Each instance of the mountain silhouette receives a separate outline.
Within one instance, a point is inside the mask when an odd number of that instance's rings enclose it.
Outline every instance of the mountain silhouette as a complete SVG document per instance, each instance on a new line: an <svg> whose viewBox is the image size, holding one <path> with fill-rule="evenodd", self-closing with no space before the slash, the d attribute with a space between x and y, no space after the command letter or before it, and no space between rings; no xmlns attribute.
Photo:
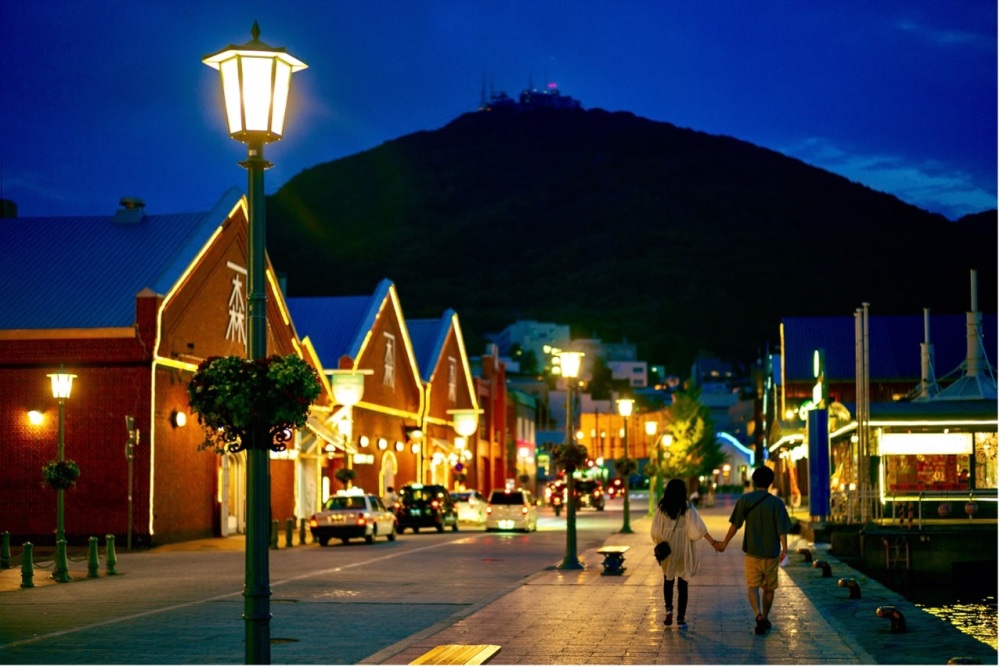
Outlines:
<svg viewBox="0 0 1000 667"><path fill-rule="evenodd" d="M697 353L707 352L737 363L752 361L765 346L777 344L779 320L785 315L850 315L866 301L874 314L964 313L969 307L969 268L979 270L980 310L997 311L997 211L992 210L954 222L797 160L747 142L644 119L627 112L540 109L466 113L438 130L418 132L299 173L267 200L267 248L278 271L285 273L291 296L368 294L382 277L394 280L408 318L437 317L447 307L458 311L471 354L479 351L487 336L519 318L570 324L574 335L637 343L640 357L684 376Z"/></svg>

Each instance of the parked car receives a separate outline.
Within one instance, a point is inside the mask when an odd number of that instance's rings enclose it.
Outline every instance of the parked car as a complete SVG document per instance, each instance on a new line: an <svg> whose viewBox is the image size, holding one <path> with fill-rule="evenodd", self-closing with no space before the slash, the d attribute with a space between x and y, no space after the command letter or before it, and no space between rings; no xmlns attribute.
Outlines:
<svg viewBox="0 0 1000 667"><path fill-rule="evenodd" d="M396 517L391 511L387 510L378 496L358 490L340 491L326 500L321 511L311 516L309 523L310 530L314 540L325 546L334 538L338 538L345 544L352 538L363 538L369 544L373 543L376 536L385 536L389 542L396 539Z"/></svg>
<svg viewBox="0 0 1000 667"><path fill-rule="evenodd" d="M605 499L603 486L599 481L593 480L576 480L574 484L575 491L579 499L579 507L590 507L602 512L605 508Z"/></svg>
<svg viewBox="0 0 1000 667"><path fill-rule="evenodd" d="M522 530L526 532L537 530L537 508L531 493L525 490L495 490L491 493L487 510L486 531L506 530Z"/></svg>
<svg viewBox="0 0 1000 667"><path fill-rule="evenodd" d="M486 511L487 501L477 490L465 490L467 491L452 492L451 496L457 508L459 522L473 523L481 525L486 522L487 515Z"/></svg>
<svg viewBox="0 0 1000 667"><path fill-rule="evenodd" d="M415 534L423 527L433 527L439 532L443 532L446 526L450 525L453 531L459 531L458 514L455 504L446 488L441 485L408 484L399 489L396 511L397 525L400 532L410 527Z"/></svg>

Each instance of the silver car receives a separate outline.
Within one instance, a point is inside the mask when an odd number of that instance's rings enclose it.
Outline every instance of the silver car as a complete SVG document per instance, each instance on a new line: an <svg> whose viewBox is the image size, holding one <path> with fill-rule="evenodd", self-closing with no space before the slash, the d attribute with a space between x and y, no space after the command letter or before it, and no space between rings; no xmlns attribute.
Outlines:
<svg viewBox="0 0 1000 667"><path fill-rule="evenodd" d="M463 491L450 493L458 511L458 521L464 523L470 523L481 525L485 523L487 519L487 500L476 490L467 490Z"/></svg>
<svg viewBox="0 0 1000 667"><path fill-rule="evenodd" d="M359 490L341 491L327 499L322 510L310 517L309 524L313 538L323 546L327 545L332 538L338 538L345 544L352 538L363 538L369 544L373 543L376 536L383 536L389 541L394 541L396 537L396 519L394 514L386 509L379 497Z"/></svg>
<svg viewBox="0 0 1000 667"><path fill-rule="evenodd" d="M519 489L517 490L494 490L491 494L487 508L486 531L494 531L521 530L525 532L537 531L537 509L535 501L529 491Z"/></svg>

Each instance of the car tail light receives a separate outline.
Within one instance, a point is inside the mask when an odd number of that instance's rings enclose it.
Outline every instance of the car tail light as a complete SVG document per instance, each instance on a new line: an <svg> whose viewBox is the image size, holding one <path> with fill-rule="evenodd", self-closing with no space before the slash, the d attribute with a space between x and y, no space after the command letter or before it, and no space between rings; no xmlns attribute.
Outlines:
<svg viewBox="0 0 1000 667"><path fill-rule="evenodd" d="M318 521L315 515L314 515L310 517L309 524L312 527L318 527Z"/></svg>
<svg viewBox="0 0 1000 667"><path fill-rule="evenodd" d="M439 506L439 501L435 500L431 502L431 507L435 509L437 509Z"/></svg>
<svg viewBox="0 0 1000 667"><path fill-rule="evenodd" d="M356 523L356 525L360 526L364 526L367 522L367 518L364 516L358 516Z"/></svg>
<svg viewBox="0 0 1000 667"><path fill-rule="evenodd" d="M486 510L487 514L492 514L493 509L491 505L487 505L487 506Z"/></svg>
<svg viewBox="0 0 1000 667"><path fill-rule="evenodd" d="M526 515L528 512L528 507L524 506L522 506L521 510L522 514Z"/></svg>

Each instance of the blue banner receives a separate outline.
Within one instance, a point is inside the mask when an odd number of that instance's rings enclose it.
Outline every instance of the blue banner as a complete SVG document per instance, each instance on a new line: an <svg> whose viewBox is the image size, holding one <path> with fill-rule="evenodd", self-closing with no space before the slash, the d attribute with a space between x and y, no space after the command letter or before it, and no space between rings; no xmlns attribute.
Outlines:
<svg viewBox="0 0 1000 667"><path fill-rule="evenodd" d="M815 409L808 412L808 426L809 502L810 514L820 520L826 520L830 512L830 460L829 437L829 414L827 409Z"/></svg>

